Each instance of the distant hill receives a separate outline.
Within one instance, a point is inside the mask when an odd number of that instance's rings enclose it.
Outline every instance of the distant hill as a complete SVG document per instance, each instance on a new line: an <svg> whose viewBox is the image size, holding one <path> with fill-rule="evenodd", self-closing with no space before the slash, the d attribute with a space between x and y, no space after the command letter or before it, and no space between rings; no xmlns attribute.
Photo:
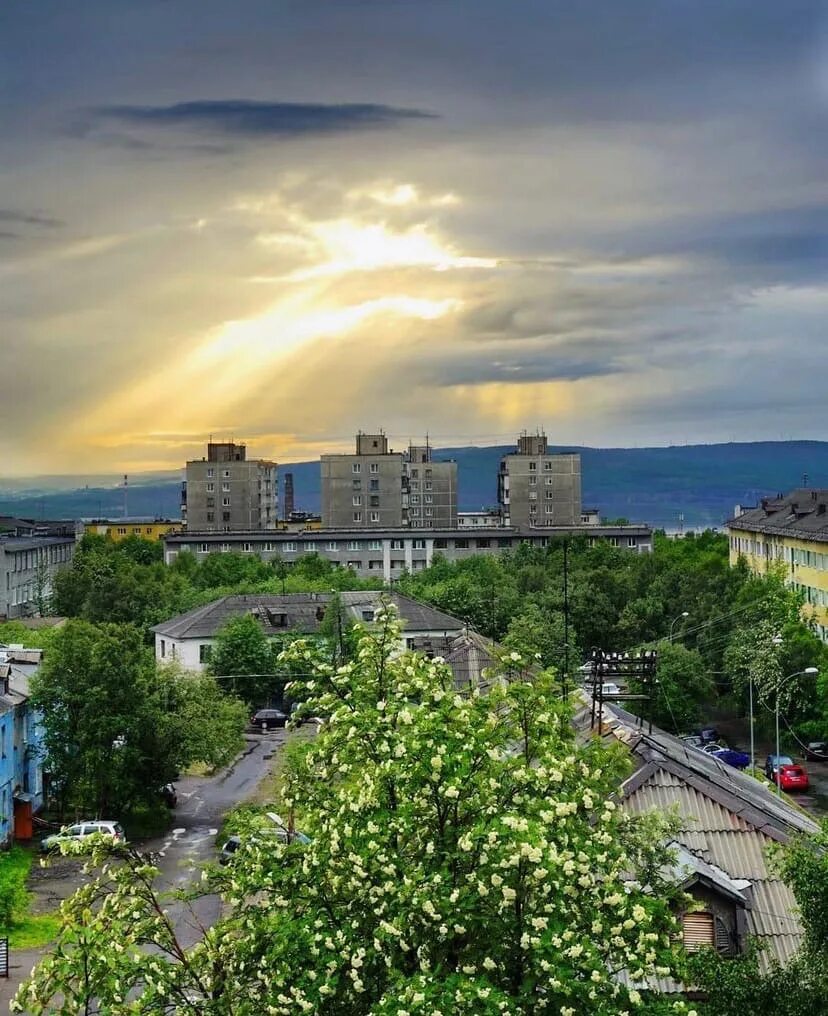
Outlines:
<svg viewBox="0 0 828 1016"><path fill-rule="evenodd" d="M677 529L683 512L685 529L719 525L730 516L736 503L751 504L765 494L785 491L801 484L806 473L808 485L828 487L828 441L787 441L635 448L556 447L556 451L577 451L582 455L583 505L599 508L606 518L623 517L670 529ZM71 478L60 477L60 490L55 478L43 477L33 481L21 481L13 491L9 480L0 485L0 513L39 518L117 517L123 514L123 490L116 486L121 477L97 478L99 485L69 489ZM512 446L443 448L435 451L436 458L457 460L461 510L476 510L496 503L496 476L500 457ZM130 476L128 506L130 515L179 517L179 472L149 477ZM296 509L318 512L320 503L319 464L315 461L285 464L279 473L293 472Z"/></svg>

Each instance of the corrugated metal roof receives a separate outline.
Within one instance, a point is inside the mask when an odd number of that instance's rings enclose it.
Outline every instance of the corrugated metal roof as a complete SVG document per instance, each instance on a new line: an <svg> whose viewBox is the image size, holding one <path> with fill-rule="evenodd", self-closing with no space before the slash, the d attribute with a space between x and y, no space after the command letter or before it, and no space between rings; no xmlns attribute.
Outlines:
<svg viewBox="0 0 828 1016"><path fill-rule="evenodd" d="M767 877L766 849L773 841L757 832L753 835L746 835L740 830L718 831L687 828L677 834L677 838L691 850L730 873L734 877L755 880Z"/></svg>
<svg viewBox="0 0 828 1016"><path fill-rule="evenodd" d="M746 831L754 829L740 817L687 784L676 786L654 786L648 782L628 797L630 806L639 813L652 810L667 810L677 807L682 819L689 823L688 828L701 831L738 830Z"/></svg>

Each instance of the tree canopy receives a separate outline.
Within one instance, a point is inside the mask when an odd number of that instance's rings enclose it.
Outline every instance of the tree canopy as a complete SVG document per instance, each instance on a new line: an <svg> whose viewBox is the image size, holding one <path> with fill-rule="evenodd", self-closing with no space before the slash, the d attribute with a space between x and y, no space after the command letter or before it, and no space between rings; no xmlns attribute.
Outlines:
<svg viewBox="0 0 828 1016"><path fill-rule="evenodd" d="M292 1016L310 1012L325 1016L458 1016L681 1012L686 1008L632 986L678 970L675 909L684 899L665 877L664 827L651 819L627 817L612 800L626 762L599 742L579 747L545 672L535 681L502 681L487 695L459 695L447 666L414 654L390 655L400 633L390 610L360 639L356 659L336 666L315 643L296 641L285 652L286 662L306 673L290 689L308 712L328 717L316 739L287 768L282 799L290 824L308 836L286 842L250 827L231 865L210 875L201 892L220 890L226 901L222 919L197 945L185 949L176 939L146 860L134 854L108 865L62 911L63 930L57 945L18 994L18 1005L33 1013L78 1013L92 996L102 1011ZM515 669L525 663L515 649L509 655ZM106 905L93 905L106 892Z"/></svg>

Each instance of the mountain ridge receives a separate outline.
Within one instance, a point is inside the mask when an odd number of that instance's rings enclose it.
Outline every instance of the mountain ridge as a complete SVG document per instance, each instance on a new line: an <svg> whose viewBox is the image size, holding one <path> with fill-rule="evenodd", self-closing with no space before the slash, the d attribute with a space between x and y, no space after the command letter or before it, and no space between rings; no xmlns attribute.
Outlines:
<svg viewBox="0 0 828 1016"><path fill-rule="evenodd" d="M736 503L753 504L762 496L781 492L803 484L828 487L828 441L804 440L609 448L569 445L549 446L552 451L581 453L584 506L599 508L606 518L623 517L669 529L717 526L731 516ZM39 518L122 517L125 504L121 476L110 475L111 485L106 485L107 473L78 477L78 486L71 487L72 477L33 477L0 481L0 514ZM461 446L434 449L435 458L457 460L460 510L478 510L495 504L497 467L501 456L513 450L513 445ZM128 501L129 514L178 518L181 469L129 475ZM279 465L282 487L285 473L293 472L296 509L319 511L319 462L315 460ZM61 487L48 487L48 481L59 483ZM91 479L101 485L83 485ZM30 481L41 481L44 486L34 486Z"/></svg>

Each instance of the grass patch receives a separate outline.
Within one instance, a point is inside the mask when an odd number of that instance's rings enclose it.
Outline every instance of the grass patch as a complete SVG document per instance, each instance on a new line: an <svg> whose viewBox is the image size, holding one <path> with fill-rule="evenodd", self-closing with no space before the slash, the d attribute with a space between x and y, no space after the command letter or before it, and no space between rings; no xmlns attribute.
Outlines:
<svg viewBox="0 0 828 1016"><path fill-rule="evenodd" d="M54 914L33 915L28 912L33 896L25 887L34 856L31 852L15 845L7 852L0 855L0 936L8 937L11 948L35 948L43 945L54 939L59 929L59 918Z"/></svg>

